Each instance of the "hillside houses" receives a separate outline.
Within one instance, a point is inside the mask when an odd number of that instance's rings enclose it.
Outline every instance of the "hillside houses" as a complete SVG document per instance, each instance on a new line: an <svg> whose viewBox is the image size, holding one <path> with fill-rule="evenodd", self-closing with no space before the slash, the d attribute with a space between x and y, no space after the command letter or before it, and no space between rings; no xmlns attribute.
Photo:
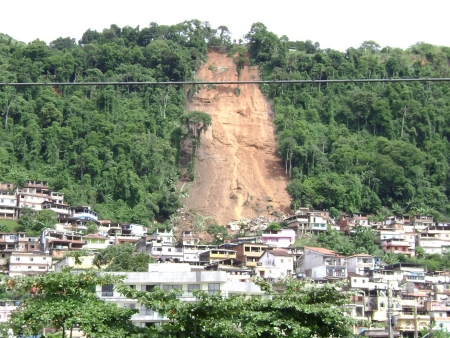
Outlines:
<svg viewBox="0 0 450 338"><path fill-rule="evenodd" d="M7 213L1 214L5 219L19 216L25 202L30 203L46 196L41 205L41 210L62 210L58 213L58 220L53 229L45 229L40 236L28 236L23 232L0 232L0 263L3 273L12 276L46 274L69 266L78 271L92 267L92 262L96 252L109 246L129 243L135 247L137 252L145 252L159 262L149 266L149 273L127 273L126 283L145 290L156 287L181 289L185 300L194 300L192 290L201 289L213 294L219 291L225 295L240 294L260 296L264 294L252 281L257 277L273 282L286 278L304 279L317 284L341 282L345 284L345 289L357 291L356 295L349 300L349 311L353 317L382 325L387 322L387 307L390 302L395 318L394 329L405 337L416 329L428 328L431 323L450 329L450 304L447 299L450 292L450 274L445 271L429 273L426 266L409 263L386 264L378 257L362 253L346 256L325 248L309 246L295 246L296 240L326 232L331 227L349 235L357 227L372 228L376 236L375 241L384 252L414 256L419 246L425 253L443 254L450 250L450 224L435 222L428 216L400 217L391 215L382 221L371 222L366 215L356 214L343 216L335 223L326 211L302 211L285 219L285 227L278 230L267 230L259 234L252 233L247 237L236 237L218 245L203 243L201 235L188 229L177 233L176 229L157 227L150 232L143 225L128 223L121 224L102 219L90 206L66 206L63 194L49 191L42 182L30 182L19 192L27 198L18 196L19 189L13 186L0 186L0 196L18 197L14 215ZM136 325L153 325L167 320L150 309L142 309L132 318ZM107 287L97 290L100 298L128 307L136 307L136 301L123 298ZM75 266L75 258L64 255L68 252L83 249L89 251L82 259L82 264ZM99 230L93 234L86 234L87 222L94 222ZM413 321L416 312L417 323Z"/></svg>

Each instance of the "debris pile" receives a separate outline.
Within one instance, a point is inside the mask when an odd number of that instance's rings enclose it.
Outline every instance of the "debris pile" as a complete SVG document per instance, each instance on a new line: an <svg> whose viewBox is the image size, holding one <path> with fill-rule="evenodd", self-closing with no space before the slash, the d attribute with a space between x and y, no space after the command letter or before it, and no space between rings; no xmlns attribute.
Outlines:
<svg viewBox="0 0 450 338"><path fill-rule="evenodd" d="M257 217L252 219L248 218L243 218L239 220L231 222L227 224L227 228L229 228L231 232L235 232L242 231L250 233L255 233L259 230L265 231L270 224L270 223L275 222L281 222L285 218L283 214L279 213L275 217L271 218L261 215Z"/></svg>

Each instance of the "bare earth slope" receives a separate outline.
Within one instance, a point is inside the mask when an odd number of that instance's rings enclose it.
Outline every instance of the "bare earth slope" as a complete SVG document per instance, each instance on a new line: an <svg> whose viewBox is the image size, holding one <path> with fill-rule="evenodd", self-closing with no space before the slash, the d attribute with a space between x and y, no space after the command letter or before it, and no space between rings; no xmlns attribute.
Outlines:
<svg viewBox="0 0 450 338"><path fill-rule="evenodd" d="M235 96L236 85L217 85L216 88L203 88L188 106L189 111L199 110L208 113L212 118L212 125L201 136L201 144L197 153L195 172L195 180L189 188L189 196L182 201L186 207L208 215L214 215L220 225L246 217L250 218L277 210L288 212L290 200L285 188L287 181L281 160L277 157L274 128L270 116L270 108L257 85L241 85L240 97ZM200 68L197 78L204 80L232 81L237 79L236 68L231 58L214 51L210 51L208 61ZM241 80L259 80L257 67L246 67L242 72Z"/></svg>

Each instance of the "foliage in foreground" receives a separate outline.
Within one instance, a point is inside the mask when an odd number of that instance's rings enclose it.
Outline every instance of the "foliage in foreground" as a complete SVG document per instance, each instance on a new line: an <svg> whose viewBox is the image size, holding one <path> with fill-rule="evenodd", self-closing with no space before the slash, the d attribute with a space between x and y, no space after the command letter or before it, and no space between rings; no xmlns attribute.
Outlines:
<svg viewBox="0 0 450 338"><path fill-rule="evenodd" d="M93 271L89 271L78 274L74 274L68 270L61 272L48 274L36 277L25 277L13 278L6 281L9 288L24 294L32 293L32 297L23 301L21 306L11 314L9 325L15 334L31 335L39 333L47 326L62 331L64 337L66 331L69 332L78 325L88 338L126 337L136 333L139 329L132 324L130 319L135 310L120 308L116 304L107 303L99 299L95 292L95 286L100 285L118 283L122 278L121 276L99 275Z"/></svg>
<svg viewBox="0 0 450 338"><path fill-rule="evenodd" d="M105 271L116 272L148 272L148 263L154 263L156 260L146 253L135 253L135 247L128 243L125 243L120 245L112 245L96 254L93 263L95 265L99 268L106 265Z"/></svg>
<svg viewBox="0 0 450 338"><path fill-rule="evenodd" d="M9 287L18 292L33 293L11 316L9 325L15 334L33 334L41 332L44 327L53 327L63 332L69 332L77 324L88 338L119 337L222 337L236 338L251 337L257 338L288 337L350 337L352 325L356 322L346 315L345 305L348 301L349 294L340 291L338 286L330 284L319 286L290 279L284 280L285 291L278 293L273 292L270 285L261 280L257 283L268 293L263 297L230 296L226 298L219 295L210 295L202 291L195 291L197 302L185 302L177 298L177 290L168 292L157 288L150 292L136 291L122 284L124 276L105 274L100 275L92 271L76 274L66 270L61 272L47 274L43 276L14 278L7 281ZM94 291L96 285L114 284L117 291L132 299L137 299L141 306L154 310L171 320L160 327L140 328L133 326L130 319L135 310L118 307L114 304L99 300Z"/></svg>
<svg viewBox="0 0 450 338"><path fill-rule="evenodd" d="M168 293L159 289L149 292L136 291L122 286L119 290L130 298L138 299L141 304L167 316L172 322L163 324L160 328L152 328L152 336L159 337L227 337L232 338L255 337L347 337L351 336L351 329L355 321L346 315L344 306L348 300L349 294L340 291L336 285L328 284L319 286L295 280L287 279L285 283L286 289L281 293L273 293L270 285L263 281L258 282L262 289L267 291L271 297L257 297L233 296L225 298L218 295L209 295L203 291L194 291L199 301L195 302L185 302L178 299L175 289Z"/></svg>

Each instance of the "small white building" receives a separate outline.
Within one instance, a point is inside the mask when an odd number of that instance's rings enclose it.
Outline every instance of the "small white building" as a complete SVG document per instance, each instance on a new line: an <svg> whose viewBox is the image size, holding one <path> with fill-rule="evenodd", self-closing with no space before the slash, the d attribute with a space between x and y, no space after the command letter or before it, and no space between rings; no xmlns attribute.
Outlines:
<svg viewBox="0 0 450 338"><path fill-rule="evenodd" d="M7 189L2 189L4 185L5 187L9 185L5 184L0 184L0 218L10 219L14 219L17 218L17 196L15 192L15 190Z"/></svg>
<svg viewBox="0 0 450 338"><path fill-rule="evenodd" d="M259 259L256 267L255 271L257 275L263 278L272 278L274 279L292 276L294 269L294 258L285 250L266 250Z"/></svg>
<svg viewBox="0 0 450 338"><path fill-rule="evenodd" d="M347 265L347 269L348 273L354 273L360 275L364 275L362 276L368 275L369 271L374 269L375 264L374 262L374 258L372 255L364 254L356 254L346 258Z"/></svg>
<svg viewBox="0 0 450 338"><path fill-rule="evenodd" d="M128 235L137 237L141 237L146 235L148 230L147 229L145 226L137 224L123 224L121 225L122 231L122 235Z"/></svg>
<svg viewBox="0 0 450 338"><path fill-rule="evenodd" d="M52 261L52 257L48 255L44 255L39 253L23 252L12 252L10 258L9 272L9 276L13 277L16 276L25 276L23 275L31 276L42 275L48 272L53 271Z"/></svg>
<svg viewBox="0 0 450 338"><path fill-rule="evenodd" d="M347 268L346 257L342 256L335 252L327 249L315 247L304 247L304 254L299 259L297 265L297 273L313 279L336 279L347 278Z"/></svg>

